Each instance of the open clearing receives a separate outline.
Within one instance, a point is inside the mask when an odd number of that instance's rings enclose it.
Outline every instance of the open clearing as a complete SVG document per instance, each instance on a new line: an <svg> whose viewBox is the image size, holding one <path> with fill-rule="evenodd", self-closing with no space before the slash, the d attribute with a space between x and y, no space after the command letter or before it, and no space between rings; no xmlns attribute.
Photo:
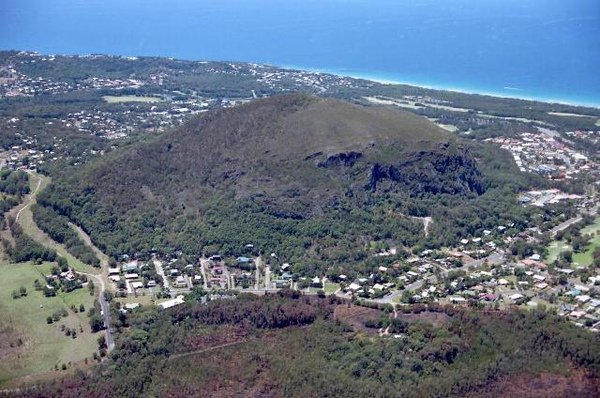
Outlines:
<svg viewBox="0 0 600 398"><path fill-rule="evenodd" d="M600 218L597 218L593 224L589 225L582 229L581 233L584 235L588 234L592 236L590 243L587 247L586 250L579 253L573 253L573 262L577 263L580 265L590 265L592 262L592 254L596 247L600 247Z"/></svg>
<svg viewBox="0 0 600 398"><path fill-rule="evenodd" d="M324 290L326 294L332 294L336 292L341 288L340 284L336 283L326 282L324 286Z"/></svg>
<svg viewBox="0 0 600 398"><path fill-rule="evenodd" d="M21 208L19 215L18 221L25 233L41 244L56 251L60 256L65 258L70 266L75 270L89 273L98 274L101 270L93 268L89 265L82 262L69 253L64 247L53 240L37 226L33 220L31 207L36 201L35 196L31 198L30 205ZM41 192L50 182L49 178L38 174L30 175L30 182L32 193L36 186L40 183L37 193Z"/></svg>
<svg viewBox="0 0 600 398"><path fill-rule="evenodd" d="M586 250L578 253L573 253L573 264L587 266L592 263L592 254L596 247L600 247L600 218L597 218L593 224L587 226L581 230L581 234L584 235L588 234L592 236L590 243L587 247ZM567 243L563 241L552 241L548 247L548 254L545 260L549 263L554 262L562 252L572 250L572 247Z"/></svg>
<svg viewBox="0 0 600 398"><path fill-rule="evenodd" d="M595 118L595 116L591 115L580 114L563 112L546 112L550 115L567 117L571 117L590 118Z"/></svg>
<svg viewBox="0 0 600 398"><path fill-rule="evenodd" d="M558 257L561 253L568 250L572 250L571 246L565 242L563 241L554 241L549 244L548 249L548 254L545 260L549 263L553 263Z"/></svg>
<svg viewBox="0 0 600 398"><path fill-rule="evenodd" d="M38 265L32 263L12 264L0 261L0 271L3 275L0 279L0 346L0 385L14 378L52 371L56 365L80 363L97 349L97 339L101 334L91 334L87 314L83 313L75 313L69 309L70 306L83 304L87 310L93 306L93 298L86 287L67 293L62 293L55 297L46 298L41 291L35 291L33 284L35 278L43 282L53 263ZM46 318L61 309L67 309L69 315L52 324L47 324ZM60 324L77 330L77 336L74 340L59 330ZM22 286L27 289L27 296L16 299L12 299L12 291Z"/></svg>
<svg viewBox="0 0 600 398"><path fill-rule="evenodd" d="M444 124L436 123L437 126L441 127L441 128L450 132L457 132L459 129L455 126L451 124Z"/></svg>
<svg viewBox="0 0 600 398"><path fill-rule="evenodd" d="M130 95L128 96L105 96L101 97L107 102L112 103L139 102L148 103L160 102L164 100L158 97L142 96L136 96Z"/></svg>

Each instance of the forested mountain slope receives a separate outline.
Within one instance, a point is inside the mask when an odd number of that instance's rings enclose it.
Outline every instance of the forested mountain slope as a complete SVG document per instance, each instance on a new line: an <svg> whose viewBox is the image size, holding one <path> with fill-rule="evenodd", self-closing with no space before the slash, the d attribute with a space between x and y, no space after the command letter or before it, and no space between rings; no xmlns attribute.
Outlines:
<svg viewBox="0 0 600 398"><path fill-rule="evenodd" d="M364 107L339 101L297 94L273 97L232 108L207 113L179 128L112 154L74 174L65 173L40 199L40 203L68 216L90 234L99 246L112 255L176 250L191 254L213 251L232 254L249 242L299 261L313 264L355 262L364 258L363 248L372 241L387 240L409 247L424 239L421 224L405 215L452 208L484 198L487 190L500 186L509 190L525 182L508 155L465 143L421 117L402 111Z"/></svg>

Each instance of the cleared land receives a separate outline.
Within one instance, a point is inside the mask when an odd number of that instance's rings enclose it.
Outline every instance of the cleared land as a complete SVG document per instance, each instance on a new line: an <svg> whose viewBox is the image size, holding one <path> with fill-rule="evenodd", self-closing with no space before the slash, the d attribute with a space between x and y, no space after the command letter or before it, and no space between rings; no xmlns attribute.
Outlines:
<svg viewBox="0 0 600 398"><path fill-rule="evenodd" d="M581 235L590 235L593 237L585 250L577 253L573 253L573 264L587 266L592 263L592 254L595 248L600 246L600 218L597 218L593 224L587 226L581 230ZM550 263L554 262L562 252L572 250L572 247L564 241L552 241L548 247L548 254L545 260Z"/></svg>
<svg viewBox="0 0 600 398"><path fill-rule="evenodd" d="M35 202L37 198L33 194L25 206L20 206L18 222L21 226L25 233L41 244L56 251L60 256L65 258L70 266L76 270L89 273L98 274L100 271L82 262L69 253L64 247L53 240L34 223L31 207ZM41 192L50 183L50 178L38 174L34 174L30 176L31 191L37 193ZM39 183L39 189L35 190Z"/></svg>
<svg viewBox="0 0 600 398"><path fill-rule="evenodd" d="M581 233L584 235L588 234L592 236L590 243L587 247L585 251L573 254L573 261L581 265L590 265L592 262L592 254L595 248L600 246L600 218L597 218L594 223L582 229Z"/></svg>
<svg viewBox="0 0 600 398"><path fill-rule="evenodd" d="M545 260L549 263L553 263L558 257L561 253L568 250L572 250L571 246L565 242L563 241L554 241L549 244L548 249L548 254Z"/></svg>
<svg viewBox="0 0 600 398"><path fill-rule="evenodd" d="M52 263L37 265L31 263L11 264L2 261L0 265L1 276L0 281L0 357L0 385L14 378L53 371L58 366L80 363L86 358L91 358L92 354L97 348L97 339L101 334L91 334L87 313L75 313L68 308L72 305L78 306L84 304L86 311L93 307L93 298L86 287L67 293L60 293L57 297L46 298L41 291L36 291L33 284L36 279L44 282L44 275L49 273ZM68 310L68 316L52 324L47 323L46 318L62 308ZM27 296L16 299L12 299L12 291L22 286L27 289ZM61 325L77 330L77 336L74 340L59 330Z"/></svg>
<svg viewBox="0 0 600 398"><path fill-rule="evenodd" d="M455 126L451 124L442 124L436 123L436 125L448 131L453 132L457 132L459 129Z"/></svg>
<svg viewBox="0 0 600 398"><path fill-rule="evenodd" d="M141 96L104 96L102 97L106 102L111 103L137 102L150 103L163 101L162 99L157 97Z"/></svg>
<svg viewBox="0 0 600 398"><path fill-rule="evenodd" d="M324 290L326 294L332 294L336 292L341 288L340 284L336 283L326 282L324 285Z"/></svg>
<svg viewBox="0 0 600 398"><path fill-rule="evenodd" d="M558 116L571 117L593 118L595 118L595 116L591 115L580 114L563 112L546 112L550 115Z"/></svg>

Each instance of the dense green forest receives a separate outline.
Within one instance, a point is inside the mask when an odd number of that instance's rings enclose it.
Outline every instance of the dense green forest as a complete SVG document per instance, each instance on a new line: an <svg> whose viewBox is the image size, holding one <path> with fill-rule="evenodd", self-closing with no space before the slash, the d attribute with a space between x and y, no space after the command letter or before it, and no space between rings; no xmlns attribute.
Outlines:
<svg viewBox="0 0 600 398"><path fill-rule="evenodd" d="M543 310L502 312L469 310L449 307L408 307L395 316L389 311L371 310L339 302L334 298L310 298L282 291L279 295L260 298L241 294L238 298L213 302L207 305L191 302L167 311L147 308L119 318L117 348L91 375L83 373L28 391L31 396L60 395L64 397L79 396L235 396L239 395L276 397L335 396L404 397L418 396L449 397L500 395L517 378L544 374L567 379L567 390L557 384L542 387L538 394L588 396L597 395L600 370L599 337ZM390 335L380 336L375 327L389 325ZM525 388L537 388L529 383Z"/></svg>

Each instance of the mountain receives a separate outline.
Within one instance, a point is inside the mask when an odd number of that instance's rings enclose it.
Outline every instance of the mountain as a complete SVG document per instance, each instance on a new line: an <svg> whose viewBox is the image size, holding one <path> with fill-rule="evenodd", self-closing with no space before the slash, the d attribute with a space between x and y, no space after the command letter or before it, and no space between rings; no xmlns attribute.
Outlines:
<svg viewBox="0 0 600 398"><path fill-rule="evenodd" d="M387 181L386 189L411 188L411 194L445 191L465 194L482 191L475 165L467 152L455 146L451 136L425 119L406 112L364 107L334 100L327 100L299 95L289 95L255 102L237 108L218 111L192 121L183 127L164 135L90 171L87 177L95 181L99 199L127 209L148 202L173 202L192 209L201 208L204 198L224 189L231 189L237 198L261 198L265 201L273 201L286 208L298 203L313 206L321 206L336 196L345 193L359 194L365 191L377 191ZM449 172L448 167L452 167L451 187L437 186L437 180L446 178ZM417 170L424 161L426 170ZM300 217L309 210L303 208Z"/></svg>
<svg viewBox="0 0 600 398"><path fill-rule="evenodd" d="M240 106L207 113L176 129L112 154L57 182L40 200L43 205L51 206L83 227L101 247L113 255L148 251L154 248L161 250L179 250L191 254L212 249L231 254L248 242L259 243L265 248L289 251L299 258L311 252L317 257L331 259L331 255L316 255L315 251L336 245L336 262L356 250L375 240L392 240L409 247L424 237L421 224L403 215L407 207L441 196L470 200L484 194L488 185L470 146L423 118L407 112L362 106L336 100L293 94L262 99ZM330 240L344 240L343 248Z"/></svg>

